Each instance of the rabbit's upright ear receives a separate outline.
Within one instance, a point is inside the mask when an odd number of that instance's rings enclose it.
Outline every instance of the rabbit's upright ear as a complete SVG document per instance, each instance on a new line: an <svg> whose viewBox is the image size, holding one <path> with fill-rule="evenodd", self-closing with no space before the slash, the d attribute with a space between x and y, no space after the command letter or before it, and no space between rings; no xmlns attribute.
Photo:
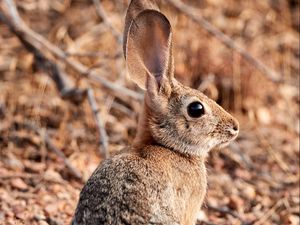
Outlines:
<svg viewBox="0 0 300 225"><path fill-rule="evenodd" d="M150 9L147 9L138 14L131 22L127 36L126 49L126 65L131 78L138 86L149 91L157 91L165 84L170 84L173 76L174 69L172 51L172 38L171 25L166 17L158 11Z"/></svg>
<svg viewBox="0 0 300 225"><path fill-rule="evenodd" d="M125 26L123 36L123 50L125 58L126 56L126 49L128 32L132 21L138 16L138 14L145 10L150 9L156 10L159 11L159 9L157 5L155 0L131 0L126 13L125 22Z"/></svg>

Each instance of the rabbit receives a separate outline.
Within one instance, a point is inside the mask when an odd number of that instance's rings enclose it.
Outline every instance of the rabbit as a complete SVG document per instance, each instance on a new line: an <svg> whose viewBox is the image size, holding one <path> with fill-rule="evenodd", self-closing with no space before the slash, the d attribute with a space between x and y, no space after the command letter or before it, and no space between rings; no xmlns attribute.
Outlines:
<svg viewBox="0 0 300 225"><path fill-rule="evenodd" d="M127 148L121 153L109 159L104 160L91 176L81 191L80 198L71 225L136 225L151 224L174 225L194 225L206 193L207 183L205 163L208 153L212 148L224 146L237 137L239 130L239 122L216 103L197 90L192 89L181 84L174 77L174 62L172 50L172 29L169 21L158 9L154 1L138 0L132 0L127 11L124 33L124 43L123 48L128 72L132 80L145 91L143 107L138 122L137 134L131 146Z"/></svg>

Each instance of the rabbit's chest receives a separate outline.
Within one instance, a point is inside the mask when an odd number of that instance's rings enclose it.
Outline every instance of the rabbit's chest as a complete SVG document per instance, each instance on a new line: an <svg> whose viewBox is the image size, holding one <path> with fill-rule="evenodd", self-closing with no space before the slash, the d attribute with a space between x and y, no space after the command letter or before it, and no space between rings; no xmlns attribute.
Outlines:
<svg viewBox="0 0 300 225"><path fill-rule="evenodd" d="M174 185L173 192L174 198L176 198L175 205L178 215L180 215L180 224L195 224L196 216L203 202L206 193L207 183L206 175L206 171L204 163L194 168L189 168L183 172L182 170L178 172L178 177L177 177L178 181Z"/></svg>
<svg viewBox="0 0 300 225"><path fill-rule="evenodd" d="M196 217L197 213L201 206L206 192L206 174L204 164L197 167L188 167L180 166L180 169L172 167L171 172L168 177L168 179L164 179L161 177L160 181L162 188L159 193L159 200L152 204L152 208L159 219L158 221L168 221L161 217L163 216L172 215L171 217L180 224L184 225L188 225L195 224Z"/></svg>
<svg viewBox="0 0 300 225"><path fill-rule="evenodd" d="M189 196L194 198L195 199L196 199L202 196L206 191L207 182L206 173L206 169L204 163L201 162L196 165L194 164L188 164L173 168L174 172L173 173L172 180L175 180L174 185L174 189L176 189L176 192L175 192L178 197L184 197L186 200Z"/></svg>

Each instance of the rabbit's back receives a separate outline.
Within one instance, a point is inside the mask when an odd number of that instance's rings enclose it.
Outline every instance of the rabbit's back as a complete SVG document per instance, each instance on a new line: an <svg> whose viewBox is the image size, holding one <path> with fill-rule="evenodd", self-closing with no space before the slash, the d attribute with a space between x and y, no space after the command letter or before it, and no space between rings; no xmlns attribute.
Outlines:
<svg viewBox="0 0 300 225"><path fill-rule="evenodd" d="M200 208L206 188L206 181L204 163L200 160L190 159L164 148L155 146L149 146L140 151L133 150L116 156L111 159L104 161L102 165L95 171L82 190L74 218L73 224L83 225L110 224L167 224L192 224L195 220L196 210Z"/></svg>

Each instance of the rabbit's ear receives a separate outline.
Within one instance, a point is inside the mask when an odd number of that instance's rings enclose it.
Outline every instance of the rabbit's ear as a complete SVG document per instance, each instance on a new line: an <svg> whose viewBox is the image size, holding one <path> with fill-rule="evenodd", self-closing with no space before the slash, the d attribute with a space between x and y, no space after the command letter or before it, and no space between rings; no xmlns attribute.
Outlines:
<svg viewBox="0 0 300 225"><path fill-rule="evenodd" d="M126 56L126 49L128 32L132 21L138 16L138 14L145 10L150 9L156 10L159 11L159 9L157 5L155 0L131 0L131 1L128 7L125 19L125 26L123 36L123 50L125 58Z"/></svg>
<svg viewBox="0 0 300 225"><path fill-rule="evenodd" d="M172 41L172 37L171 26L167 18L159 12L155 10L144 10L131 22L127 38L126 51L126 65L131 78L137 85L144 89L148 89L148 91L154 91L153 87L159 90L165 81L171 82L173 75L173 70Z"/></svg>

